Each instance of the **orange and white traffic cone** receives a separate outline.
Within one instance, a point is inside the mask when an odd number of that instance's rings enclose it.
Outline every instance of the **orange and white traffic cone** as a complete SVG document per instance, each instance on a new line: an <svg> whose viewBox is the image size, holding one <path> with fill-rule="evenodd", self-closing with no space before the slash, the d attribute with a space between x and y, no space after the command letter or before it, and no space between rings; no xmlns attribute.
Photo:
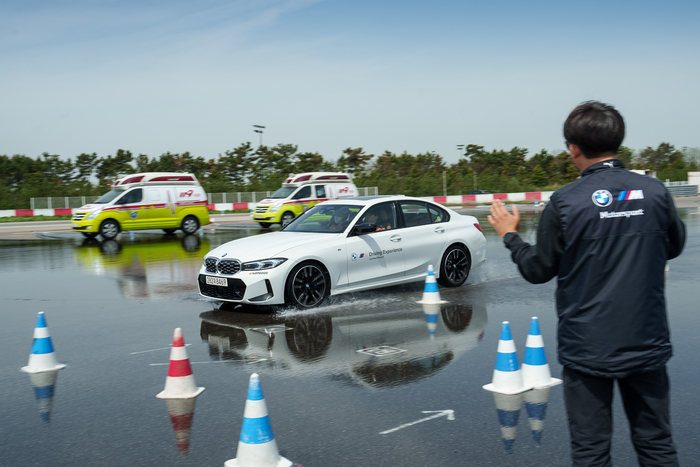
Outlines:
<svg viewBox="0 0 700 467"><path fill-rule="evenodd" d="M195 381L187 354L184 340L181 328L176 328L174 332L173 342L171 350L170 362L164 390L155 396L162 399L184 399L196 397L206 388L202 387L196 387Z"/></svg>
<svg viewBox="0 0 700 467"><path fill-rule="evenodd" d="M244 417L237 452L237 457L225 462L224 467L287 467L292 466L292 462L279 455L276 441L273 434L265 401L258 374L252 374L249 381L249 388L244 413Z"/></svg>
<svg viewBox="0 0 700 467"><path fill-rule="evenodd" d="M59 370L65 368L66 364L59 364L57 360L43 311L38 313L36 325L33 336L34 339L29 358L28 365L20 369L28 373L37 373L47 371Z"/></svg>

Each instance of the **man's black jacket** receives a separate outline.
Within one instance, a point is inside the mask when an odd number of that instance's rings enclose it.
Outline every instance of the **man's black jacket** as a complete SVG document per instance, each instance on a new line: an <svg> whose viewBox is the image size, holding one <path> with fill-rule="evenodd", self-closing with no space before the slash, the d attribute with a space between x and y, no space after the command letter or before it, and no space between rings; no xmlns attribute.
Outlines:
<svg viewBox="0 0 700 467"><path fill-rule="evenodd" d="M515 234L506 244L523 277L531 283L544 283L558 275L556 300L559 319L558 332L559 362L576 370L603 377L623 377L632 373L652 370L663 366L672 355L664 295L666 261L680 255L685 242L685 227L678 216L671 196L660 181L627 171L619 160L611 159L596 164L583 171L580 179L556 191L543 211L537 233L537 245L530 245Z"/></svg>

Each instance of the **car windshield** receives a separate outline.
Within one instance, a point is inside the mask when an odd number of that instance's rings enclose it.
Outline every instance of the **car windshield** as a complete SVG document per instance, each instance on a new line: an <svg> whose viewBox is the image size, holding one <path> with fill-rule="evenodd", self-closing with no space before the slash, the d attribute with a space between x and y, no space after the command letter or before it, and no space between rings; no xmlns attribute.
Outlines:
<svg viewBox="0 0 700 467"><path fill-rule="evenodd" d="M282 231L287 232L341 233L345 231L362 208L362 206L352 205L317 205L304 213L287 225Z"/></svg>
<svg viewBox="0 0 700 467"><path fill-rule="evenodd" d="M282 187L276 191L270 196L267 198L274 199L282 199L286 198L293 193L296 189L297 188L291 187Z"/></svg>
<svg viewBox="0 0 700 467"><path fill-rule="evenodd" d="M116 198L117 197L124 193L124 191L122 191L112 190L102 196L92 203L93 204L106 204L110 202Z"/></svg>

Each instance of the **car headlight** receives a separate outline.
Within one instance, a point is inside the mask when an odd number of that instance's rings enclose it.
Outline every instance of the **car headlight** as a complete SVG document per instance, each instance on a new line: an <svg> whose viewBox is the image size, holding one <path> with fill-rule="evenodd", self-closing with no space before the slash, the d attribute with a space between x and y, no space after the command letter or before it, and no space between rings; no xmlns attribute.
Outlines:
<svg viewBox="0 0 700 467"><path fill-rule="evenodd" d="M268 212L270 212L270 213L278 211L280 209L281 205L275 205L277 206L273 206Z"/></svg>
<svg viewBox="0 0 700 467"><path fill-rule="evenodd" d="M93 220L97 217L98 217L101 212L101 210L96 210L98 211L94 211L88 215L85 219L86 220Z"/></svg>
<svg viewBox="0 0 700 467"><path fill-rule="evenodd" d="M283 263L288 259L284 258L272 258L258 261L248 262L242 264L242 270L262 270L275 268Z"/></svg>

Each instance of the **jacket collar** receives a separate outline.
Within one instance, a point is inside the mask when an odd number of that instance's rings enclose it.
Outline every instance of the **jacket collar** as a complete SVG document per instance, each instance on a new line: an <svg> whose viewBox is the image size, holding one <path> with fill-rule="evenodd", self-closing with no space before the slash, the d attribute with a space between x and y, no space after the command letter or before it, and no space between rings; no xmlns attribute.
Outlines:
<svg viewBox="0 0 700 467"><path fill-rule="evenodd" d="M625 168L624 164L618 159L609 159L595 164L587 168L581 173L581 177L589 175L593 173L614 168Z"/></svg>

